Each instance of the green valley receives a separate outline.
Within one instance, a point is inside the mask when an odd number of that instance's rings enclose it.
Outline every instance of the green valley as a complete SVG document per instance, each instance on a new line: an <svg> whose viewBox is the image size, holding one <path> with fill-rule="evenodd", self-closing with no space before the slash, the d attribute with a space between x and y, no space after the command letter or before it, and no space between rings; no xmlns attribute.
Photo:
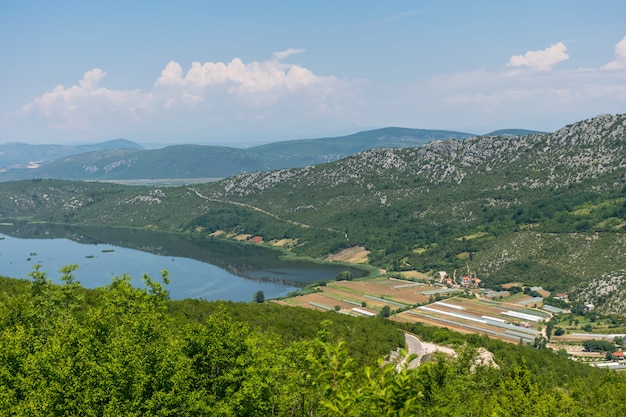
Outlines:
<svg viewBox="0 0 626 417"><path fill-rule="evenodd" d="M626 263L624 226L626 221L625 115L606 115L567 126L555 133L440 140L415 148L384 148L367 150L328 164L243 174L215 182L175 187L132 187L113 184L40 180L1 183L0 214L4 220L18 219L86 225L104 224L170 232L228 236L244 235L262 236L264 242L289 240L288 250L297 255L322 258L346 248L360 246L369 251L368 263L388 271L416 270L425 273L470 269L484 280L484 285L494 285L519 279L554 291L571 292L573 299L594 303L601 312L623 313ZM611 281L615 283L595 292L598 281Z"/></svg>

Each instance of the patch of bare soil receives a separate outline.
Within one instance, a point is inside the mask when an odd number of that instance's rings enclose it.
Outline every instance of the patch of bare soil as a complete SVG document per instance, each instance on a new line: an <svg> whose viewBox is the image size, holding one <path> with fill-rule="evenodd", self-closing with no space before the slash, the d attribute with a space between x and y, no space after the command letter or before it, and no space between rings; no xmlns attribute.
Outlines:
<svg viewBox="0 0 626 417"><path fill-rule="evenodd" d="M289 247L294 246L297 242L297 240L293 239L281 239L277 240L271 241L272 246L285 247Z"/></svg>
<svg viewBox="0 0 626 417"><path fill-rule="evenodd" d="M330 255L326 257L326 261L338 261L352 263L364 263L368 262L368 256L370 252L364 248L359 246L349 248L345 249L335 254Z"/></svg>
<svg viewBox="0 0 626 417"><path fill-rule="evenodd" d="M430 280L432 278L426 274L413 270L411 271L404 271L400 273L401 276L406 279Z"/></svg>

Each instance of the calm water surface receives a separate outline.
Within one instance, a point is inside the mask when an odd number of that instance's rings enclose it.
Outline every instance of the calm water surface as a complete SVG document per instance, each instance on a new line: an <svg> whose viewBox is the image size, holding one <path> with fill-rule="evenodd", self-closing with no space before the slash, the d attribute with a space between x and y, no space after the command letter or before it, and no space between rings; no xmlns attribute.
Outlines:
<svg viewBox="0 0 626 417"><path fill-rule="evenodd" d="M0 275L18 278L27 278L34 265L39 263L50 279L56 282L60 281L59 269L65 265L78 264L80 268L73 273L85 288L93 288L108 285L113 277L125 274L132 276L134 285L140 286L142 274L148 274L154 279L160 279L160 271L166 269L170 272L171 283L168 287L172 299L197 298L213 300L251 301L254 293L260 290L264 292L266 298L281 297L312 282L333 279L339 272L348 269L357 277L366 275L364 271L337 265L318 264L304 261L282 260L280 252L252 245L236 244L228 241L212 240L174 235L108 228L79 228L22 225L10 227L0 226Z"/></svg>

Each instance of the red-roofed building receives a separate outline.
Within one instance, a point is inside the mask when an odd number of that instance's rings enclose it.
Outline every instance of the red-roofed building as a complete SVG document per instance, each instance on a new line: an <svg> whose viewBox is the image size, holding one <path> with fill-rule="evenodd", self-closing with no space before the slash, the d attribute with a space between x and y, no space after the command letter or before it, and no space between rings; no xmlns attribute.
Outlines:
<svg viewBox="0 0 626 417"><path fill-rule="evenodd" d="M472 275L473 276L466 276L462 277L461 281L461 285L464 287L477 287L478 285L481 281L480 279Z"/></svg>

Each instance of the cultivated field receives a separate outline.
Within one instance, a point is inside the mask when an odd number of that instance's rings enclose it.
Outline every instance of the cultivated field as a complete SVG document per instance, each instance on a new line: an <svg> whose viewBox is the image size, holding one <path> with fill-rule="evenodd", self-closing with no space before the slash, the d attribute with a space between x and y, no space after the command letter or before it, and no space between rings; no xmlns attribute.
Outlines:
<svg viewBox="0 0 626 417"><path fill-rule="evenodd" d="M465 289L445 287L439 284L424 283L391 278L380 277L374 279L332 282L318 288L318 292L275 301L282 304L324 311L336 311L357 316L373 316L379 314L384 307L388 305L393 315L391 319L406 322L421 322L435 326L444 327L463 333L481 333L504 340L517 343L520 339L526 343L532 343L537 335L541 335L541 328L550 316L548 312L517 303L497 301L478 297L467 298Z"/></svg>
<svg viewBox="0 0 626 417"><path fill-rule="evenodd" d="M448 328L463 333L480 333L511 342L517 342L521 340L526 343L532 343L537 336L541 335L540 327L542 327L544 321L550 317L549 313L515 304L503 303L477 298L452 297L448 299L432 303L402 312L396 315L394 319L411 322L421 322L431 325Z"/></svg>
<svg viewBox="0 0 626 417"><path fill-rule="evenodd" d="M477 289L469 290L457 288L449 288L439 284L427 283L391 278L380 277L364 280L331 282L319 287L315 293L273 301L280 304L324 311L336 311L340 313L363 317L377 316L386 305L390 308L391 320L406 322L418 322L437 327L444 327L460 333L471 334L484 334L507 342L532 344L537 336L545 336L545 327L553 312L562 312L562 310L547 306L543 309L543 302L523 293L508 295L494 299L488 298ZM555 350L563 350L579 360L594 363L604 362L604 353L584 352L582 341L593 339L613 340L616 335L610 333L610 328L606 327L607 334L576 333L577 329L571 329L564 323L558 323L567 328L568 332L562 336L553 335L548 346ZM623 336L623 328L614 329ZM543 291L542 296L549 296L548 291ZM592 323L598 328L600 323Z"/></svg>
<svg viewBox="0 0 626 417"><path fill-rule="evenodd" d="M432 295L439 291L448 291L445 287L395 279L381 278L374 279L351 281L339 281L329 283L325 286L318 287L320 292L299 296L281 301L285 304L320 310L325 310L327 306L334 311L336 306L340 306L340 311L347 314L364 315L358 311L363 310L375 315L379 313L386 304L393 310L427 303ZM422 294L425 292L432 292L433 294Z"/></svg>

